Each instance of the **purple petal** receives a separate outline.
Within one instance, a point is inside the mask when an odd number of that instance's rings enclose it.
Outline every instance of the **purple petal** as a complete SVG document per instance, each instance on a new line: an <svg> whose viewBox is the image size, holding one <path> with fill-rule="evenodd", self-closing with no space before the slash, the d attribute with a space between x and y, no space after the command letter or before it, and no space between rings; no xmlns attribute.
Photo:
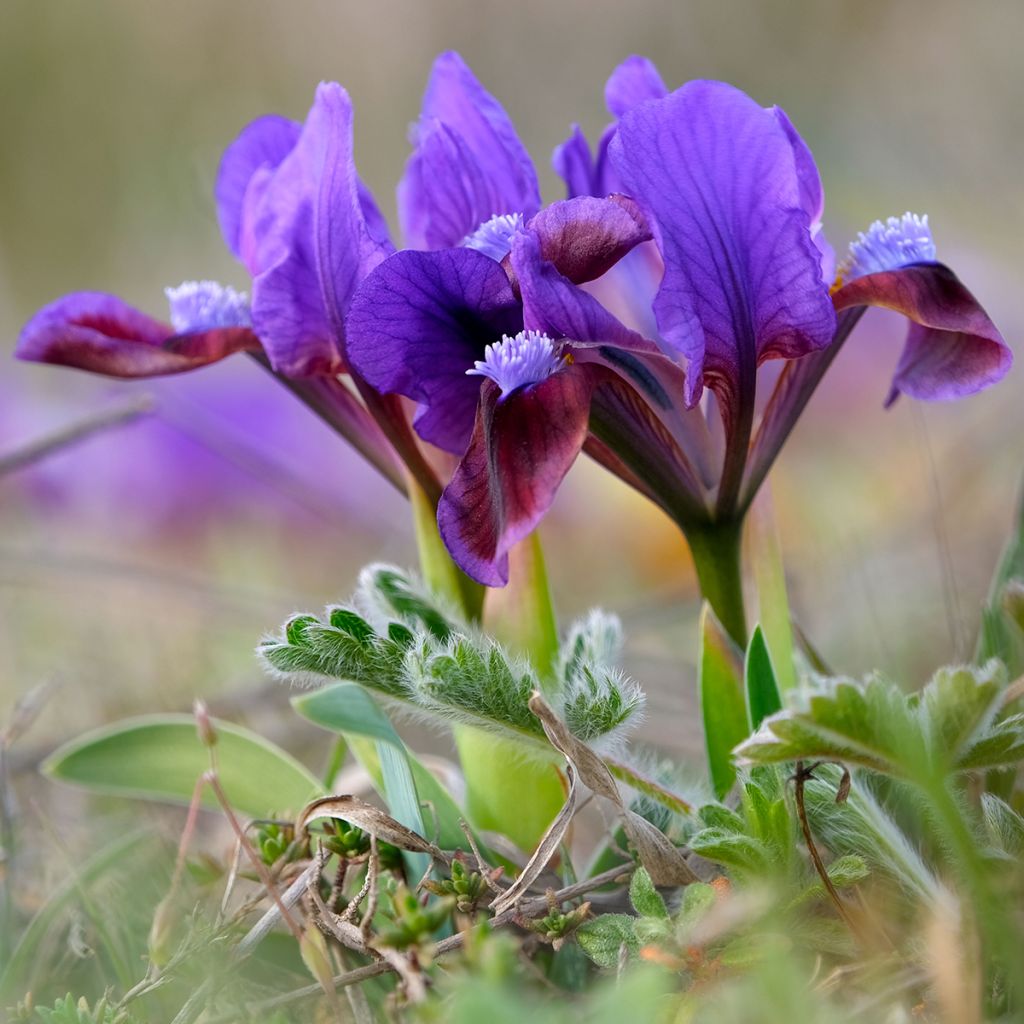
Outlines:
<svg viewBox="0 0 1024 1024"><path fill-rule="evenodd" d="M541 256L572 282L581 283L600 277L639 244L651 238L650 229L636 204L625 196L616 196L605 199L584 196L551 204L534 217L527 226L539 240Z"/></svg>
<svg viewBox="0 0 1024 1024"><path fill-rule="evenodd" d="M647 58L634 55L625 60L613 71L606 84L605 91L606 106L613 117L620 118L626 113L647 100L660 99L667 95L668 91L655 65Z"/></svg>
<svg viewBox="0 0 1024 1024"><path fill-rule="evenodd" d="M881 306L901 313L912 321L886 404L891 404L901 392L922 400L949 400L971 395L1000 380L1011 368L1012 353L999 332L975 298L948 267L939 263L909 265L901 269L870 274L856 278L838 289L833 297L837 311L862 306Z"/></svg>
<svg viewBox="0 0 1024 1024"><path fill-rule="evenodd" d="M134 378L180 373L216 362L237 351L259 350L260 345L253 332L245 328L222 328L175 335L170 327L131 307L115 296L97 292L81 292L68 295L41 309L22 330L15 353L19 359L68 366L111 377Z"/></svg>
<svg viewBox="0 0 1024 1024"><path fill-rule="evenodd" d="M297 144L264 187L255 220L256 262L261 269L253 284L253 323L276 371L294 377L337 373L343 369L344 316L357 283L385 257L389 246L369 233L352 156L352 108L347 94L338 84L321 84Z"/></svg>
<svg viewBox="0 0 1024 1024"><path fill-rule="evenodd" d="M480 377L466 376L476 360L483 358L486 345L522 330L522 312L501 265L472 249L450 249L429 253L405 250L388 258L358 289L348 317L346 351L352 366L377 392L402 394L422 404L415 427L422 438L444 449L461 455L470 439L480 390Z"/></svg>
<svg viewBox="0 0 1024 1024"><path fill-rule="evenodd" d="M411 247L435 250L457 246L493 214L489 211L503 204L491 180L461 137L449 126L436 121L421 127L417 149L410 158L398 190L399 215L403 234Z"/></svg>
<svg viewBox="0 0 1024 1024"><path fill-rule="evenodd" d="M568 280L542 253L542 239L530 232L518 234L514 240L510 261L520 288L523 304L523 318L525 327L545 334L554 339L570 339L576 347L588 345L611 345L624 350L657 351L655 346L624 326L591 295Z"/></svg>
<svg viewBox="0 0 1024 1024"><path fill-rule="evenodd" d="M586 438L590 400L596 378L589 370L574 366L500 399L500 389L491 381L484 382L470 444L438 506L438 523L442 538L457 564L472 578L491 587L508 583L508 550L535 528L553 501L558 487L580 452Z"/></svg>
<svg viewBox="0 0 1024 1024"><path fill-rule="evenodd" d="M568 199L581 196L593 196L600 195L595 164L589 143L578 124L573 124L569 137L554 150L552 157L552 167L566 184L566 195Z"/></svg>
<svg viewBox="0 0 1024 1024"><path fill-rule="evenodd" d="M800 185L790 141L774 115L731 86L713 82L692 82L664 99L645 103L624 115L609 151L626 189L647 213L666 268L654 307L665 348L688 359L687 401L694 405L700 397L705 371L730 416L743 389L749 391L757 363L772 357L794 358L828 345L836 319L821 275L819 254L810 237L808 215L801 205Z"/></svg>
<svg viewBox="0 0 1024 1024"><path fill-rule="evenodd" d="M774 106L771 110L779 122L792 146L799 187L801 205L808 215L813 242L820 253L822 278L826 283L831 284L835 276L836 262L834 249L825 237L822 222L825 201L823 185L813 154L784 111Z"/></svg>
<svg viewBox="0 0 1024 1024"><path fill-rule="evenodd" d="M493 96L486 91L459 55L449 51L436 59L423 100L420 123L415 132L415 149L399 188L400 218L410 244L434 248L454 246L493 215L520 213L529 218L540 208L539 188L534 167L505 111ZM459 143L455 147L439 138L439 124ZM439 178L444 174L449 180L446 188L438 190ZM461 193L457 204L448 190Z"/></svg>
<svg viewBox="0 0 1024 1024"><path fill-rule="evenodd" d="M219 166L214 192L221 232L228 247L237 258L242 258L242 237L246 194L254 173L262 168L274 171L294 147L300 135L301 124L277 115L267 115L250 122L226 149Z"/></svg>

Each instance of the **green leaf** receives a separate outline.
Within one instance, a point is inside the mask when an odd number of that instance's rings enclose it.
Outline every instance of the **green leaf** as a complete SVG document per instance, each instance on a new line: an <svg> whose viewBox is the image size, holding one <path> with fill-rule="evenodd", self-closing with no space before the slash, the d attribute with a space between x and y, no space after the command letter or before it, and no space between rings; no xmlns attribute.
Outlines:
<svg viewBox="0 0 1024 1024"><path fill-rule="evenodd" d="M794 665L793 634L781 547L769 488L763 485L750 511L748 538L765 645L772 653L778 690L785 692L795 687L797 681Z"/></svg>
<svg viewBox="0 0 1024 1024"><path fill-rule="evenodd" d="M635 929L636 919L628 915L618 914L604 914L584 923L575 933L579 945L590 958L600 967L613 968L619 964L622 947L625 946L630 957L635 956L640 948Z"/></svg>
<svg viewBox="0 0 1024 1024"><path fill-rule="evenodd" d="M647 871L642 867L638 867L634 872L630 884L630 900L636 913L641 916L667 920L669 915L663 899L655 887Z"/></svg>
<svg viewBox="0 0 1024 1024"><path fill-rule="evenodd" d="M210 768L210 752L198 739L194 718L184 713L133 718L93 731L66 744L48 758L42 768L50 776L100 793L185 804L191 800L198 778ZM233 808L255 818L299 812L310 800L323 794L322 785L306 768L279 747L246 729L215 719L218 778ZM206 806L219 806L207 786L201 799Z"/></svg>
<svg viewBox="0 0 1024 1024"><path fill-rule="evenodd" d="M921 761L923 741L905 697L895 686L879 677L872 677L865 686L846 679L824 680L818 691L811 694L806 709L781 712L765 720L760 730L738 748L737 755L756 762L768 763L807 759L833 760L862 766L886 774L900 774L903 761L912 751L916 761Z"/></svg>
<svg viewBox="0 0 1024 1024"><path fill-rule="evenodd" d="M939 670L921 693L907 697L897 686L877 675L862 685L846 679L823 680L809 695L805 707L776 714L765 720L759 732L738 747L737 754L751 761L766 763L804 759L833 760L920 783L934 781L935 774L1004 766L1018 762L1024 754L1024 715L996 721L1006 686L1005 671L995 660L982 668L956 667Z"/></svg>
<svg viewBox="0 0 1024 1024"><path fill-rule="evenodd" d="M742 658L735 645L722 628L707 602L704 603L700 621L701 642L699 663L698 684L709 768L715 794L719 799L728 792L734 782L736 773L732 758L732 750L750 734L742 679L743 675Z"/></svg>
<svg viewBox="0 0 1024 1024"><path fill-rule="evenodd" d="M982 613L982 626L975 655L975 663L982 666L992 658L1000 658L1014 678L1024 672L1024 631L1011 610L1007 608L1007 601L1014 603L1016 586L1024 577L1024 494L1018 504L1014 526L1003 552L991 584L986 604Z"/></svg>
<svg viewBox="0 0 1024 1024"><path fill-rule="evenodd" d="M688 845L694 852L708 860L725 865L746 874L759 875L770 872L774 865L769 851L761 840L744 833L731 832L719 827L711 827L702 830L691 838Z"/></svg>
<svg viewBox="0 0 1024 1024"><path fill-rule="evenodd" d="M292 699L292 705L299 714L325 729L351 737L365 737L375 742L396 752L407 763L419 803L432 805L425 809L427 824L418 827L401 818L391 805L384 768L379 754L365 765L389 803L393 815L409 827L418 830L425 828L424 837L433 840L435 831L437 844L444 849L455 849L466 845L459 823L462 816L458 807L438 781L407 749L384 712L379 708L368 693L355 683L335 683ZM358 746L361 760L366 757L366 746L352 743L355 750Z"/></svg>
<svg viewBox="0 0 1024 1024"><path fill-rule="evenodd" d="M756 730L765 718L781 710L782 706L778 685L762 627L759 623L754 630L747 648L744 670L747 704L751 726Z"/></svg>

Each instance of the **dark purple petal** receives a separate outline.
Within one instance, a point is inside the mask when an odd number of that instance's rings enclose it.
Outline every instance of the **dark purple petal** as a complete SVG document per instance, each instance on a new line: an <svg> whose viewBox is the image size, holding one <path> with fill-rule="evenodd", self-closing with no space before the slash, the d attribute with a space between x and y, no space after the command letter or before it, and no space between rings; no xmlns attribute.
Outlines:
<svg viewBox="0 0 1024 1024"><path fill-rule="evenodd" d="M350 363L377 392L402 394L422 404L415 426L421 437L446 450L461 455L470 439L480 388L480 378L465 374L483 354L485 346L522 330L522 312L501 265L472 249L450 249L428 253L405 250L392 255L365 280L355 295L348 317L346 351Z"/></svg>
<svg viewBox="0 0 1024 1024"><path fill-rule="evenodd" d="M540 255L570 281L581 283L600 277L639 244L651 238L650 229L636 204L625 196L615 196L605 199L583 196L551 204L534 217L527 226L540 241Z"/></svg>
<svg viewBox="0 0 1024 1024"><path fill-rule="evenodd" d="M508 550L534 529L550 506L559 485L577 457L586 438L590 399L598 375L581 367L569 367L532 386L524 387L501 399L499 387L489 380L483 384L471 442L438 506L438 523L441 536L457 564L472 578L488 586L504 586L508 581Z"/></svg>
<svg viewBox="0 0 1024 1024"><path fill-rule="evenodd" d="M556 339L569 339L574 359L609 369L649 408L646 414L633 416L634 426L628 435L633 439L644 434L643 423L649 418L659 419L660 425L649 432L658 446L661 434L669 434L676 452L671 461L678 468L677 481L694 493L700 493L699 475L708 486L714 482L714 469L706 421L699 410L684 407L685 375L683 369L659 351L656 345L623 325L591 295L568 280L540 255L538 239L526 232L514 239L512 260L520 285L525 326Z"/></svg>
<svg viewBox="0 0 1024 1024"><path fill-rule="evenodd" d="M224 152L218 171L214 192L221 232L228 247L237 258L242 258L243 211L248 188L255 172L261 169L275 170L294 147L300 135L301 124L277 115L266 115L248 124Z"/></svg>
<svg viewBox="0 0 1024 1024"><path fill-rule="evenodd" d="M593 196L600 195L595 164L589 143L578 124L573 124L569 137L554 150L552 157L552 168L565 181L567 199L582 196Z"/></svg>
<svg viewBox="0 0 1024 1024"><path fill-rule="evenodd" d="M259 349L260 345L252 331L246 328L222 328L175 335L172 328L131 307L115 296L97 292L81 292L68 295L41 309L22 330L15 353L19 359L68 366L111 377L134 378L180 373L216 362L237 351Z"/></svg>
<svg viewBox="0 0 1024 1024"><path fill-rule="evenodd" d="M493 215L520 213L529 218L540 208L539 188L534 167L505 111L493 96L486 91L459 55L450 51L437 57L424 96L419 125L414 134L415 149L399 188L400 219L411 245L438 248L456 245ZM443 188L439 180L443 176L448 179Z"/></svg>
<svg viewBox="0 0 1024 1024"><path fill-rule="evenodd" d="M833 298L837 310L868 306L881 306L901 313L912 321L886 404L891 404L901 392L922 400L950 400L971 395L1000 380L1011 368L1012 353L999 332L975 298L949 268L939 263L909 265L901 269L865 275L846 283L835 292Z"/></svg>
<svg viewBox="0 0 1024 1024"><path fill-rule="evenodd" d="M620 118L627 112L647 100L660 99L667 95L668 91L655 65L647 58L634 55L625 60L613 71L606 84L605 91L606 106L613 117Z"/></svg>
<svg viewBox="0 0 1024 1024"><path fill-rule="evenodd" d="M755 366L768 357L794 358L828 345L836 319L821 275L819 254L810 237L808 216L802 205L792 145L776 117L730 86L713 82L692 82L664 99L646 103L625 114L610 147L611 158L626 187L648 215L666 268L654 307L665 348L688 359L687 400L692 406L700 397L706 372L722 402L725 416L734 416L736 402L749 402Z"/></svg>
<svg viewBox="0 0 1024 1024"><path fill-rule="evenodd" d="M261 269L253 284L253 324L276 371L294 377L337 373L343 369L344 316L357 283L385 257L390 246L368 230L352 155L352 108L347 94L338 84L321 84L297 144L264 186L254 219L255 261Z"/></svg>
<svg viewBox="0 0 1024 1024"><path fill-rule="evenodd" d="M514 237L510 263L519 285L523 304L523 319L525 328L543 333L555 340L570 339L577 348L588 345L610 345L623 350L657 351L656 346L622 324L591 295L571 282L541 253L541 238L531 232L524 232Z"/></svg>

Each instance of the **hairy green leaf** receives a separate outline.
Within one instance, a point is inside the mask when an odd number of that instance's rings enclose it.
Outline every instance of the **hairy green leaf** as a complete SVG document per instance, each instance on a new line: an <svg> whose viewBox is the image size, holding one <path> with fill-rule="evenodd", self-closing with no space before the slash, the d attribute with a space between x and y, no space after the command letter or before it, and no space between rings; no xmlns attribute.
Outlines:
<svg viewBox="0 0 1024 1024"><path fill-rule="evenodd" d="M1024 751L1024 715L997 721L1006 684L1005 670L995 660L980 669L957 667L939 670L920 694L906 696L896 685L877 675L862 685L846 679L823 680L808 697L803 708L784 711L766 719L758 732L738 748L737 754L750 761L768 763L807 759L832 760L873 770L889 776L917 781L934 777L936 770L943 773L1008 765L1019 761Z"/></svg>
<svg viewBox="0 0 1024 1024"><path fill-rule="evenodd" d="M620 914L604 914L584 923L575 934L580 947L599 967L614 968L619 964L624 946L627 957L635 956L640 948L635 929L636 919L628 915Z"/></svg>
<svg viewBox="0 0 1024 1024"><path fill-rule="evenodd" d="M630 882L630 901L637 914L641 916L667 920L669 915L663 899L654 885L647 871L641 866L635 870Z"/></svg>

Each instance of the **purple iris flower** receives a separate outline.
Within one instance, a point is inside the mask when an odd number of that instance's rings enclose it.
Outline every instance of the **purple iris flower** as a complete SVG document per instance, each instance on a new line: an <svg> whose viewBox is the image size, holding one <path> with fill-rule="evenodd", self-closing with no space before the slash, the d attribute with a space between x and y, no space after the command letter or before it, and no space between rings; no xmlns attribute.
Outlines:
<svg viewBox="0 0 1024 1024"><path fill-rule="evenodd" d="M73 293L44 308L24 327L15 353L22 359L66 365L109 376L135 378L177 373L207 365L240 350L254 354L400 488L404 482L393 449L405 454L431 485L438 487L412 440L401 404L370 394L367 409L336 376L346 369L343 356L345 314L357 283L393 250L384 221L371 196L356 174L352 154L352 108L347 93L337 84L321 84L304 124L276 116L261 117L247 126L224 153L215 188L218 214L225 242L251 275L251 304L246 295L211 281L189 282L167 291L170 323L161 322L129 306L116 296L99 293Z"/></svg>
<svg viewBox="0 0 1024 1024"><path fill-rule="evenodd" d="M354 299L349 322L349 359L377 389L404 394L420 405L416 426L422 437L462 457L439 505L439 527L456 560L471 576L490 584L505 582L509 547L537 524L573 460L583 448L667 510L690 538L700 565L707 536L722 531L738 543L738 524L803 404L865 305L884 305L904 313L913 325L892 387L923 399L951 398L978 391L1007 373L1011 353L975 300L936 256L914 218L874 227L853 245L836 288L830 288L835 259L822 231L823 189L810 151L782 110L763 108L731 85L698 80L668 94L652 65L636 57L617 70L608 86L608 106L617 120L606 130L596 158L586 162L578 133L556 155L574 196L514 228L508 257L500 261L462 247L431 253L397 253L367 278ZM638 234L601 267L607 276L571 269L573 246L552 243L544 228L558 217L582 238L597 237L596 223L624 211L650 231L659 257L649 316L626 326L594 296L629 281L621 271L647 236ZM768 359L785 359L786 368L758 426L758 368Z"/></svg>

